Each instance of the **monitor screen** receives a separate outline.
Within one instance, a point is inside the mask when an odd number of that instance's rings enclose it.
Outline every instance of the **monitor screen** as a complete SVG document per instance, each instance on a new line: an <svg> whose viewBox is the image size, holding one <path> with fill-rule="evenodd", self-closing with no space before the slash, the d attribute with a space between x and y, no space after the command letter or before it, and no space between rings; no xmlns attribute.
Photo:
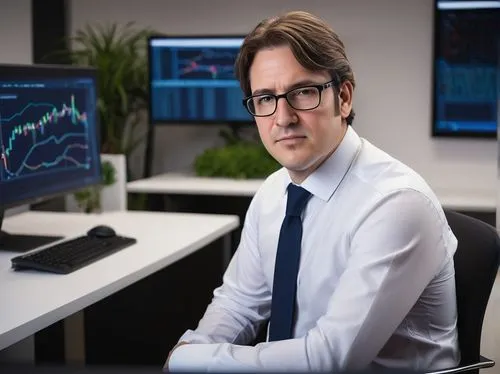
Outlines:
<svg viewBox="0 0 500 374"><path fill-rule="evenodd" d="M500 1L453 1L437 0L436 4L435 25L434 91L433 110L433 136L487 137L496 138L497 130L497 106L496 87L497 83L496 70L498 57L496 44L500 37Z"/></svg>
<svg viewBox="0 0 500 374"><path fill-rule="evenodd" d="M0 65L0 208L5 208L68 192L101 182L100 152L98 140L98 125L96 109L96 72L90 69L55 66L12 66Z"/></svg>
<svg viewBox="0 0 500 374"><path fill-rule="evenodd" d="M242 104L243 94L234 73L234 64L244 37L204 37L184 36L182 37L154 37L149 40L150 112L150 122L154 124L183 123L220 123L224 124L239 123L250 123L254 120Z"/></svg>

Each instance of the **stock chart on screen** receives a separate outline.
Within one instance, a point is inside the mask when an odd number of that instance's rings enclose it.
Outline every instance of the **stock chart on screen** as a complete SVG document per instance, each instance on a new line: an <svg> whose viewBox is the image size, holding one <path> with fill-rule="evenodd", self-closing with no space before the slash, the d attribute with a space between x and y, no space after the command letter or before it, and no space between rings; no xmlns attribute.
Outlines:
<svg viewBox="0 0 500 374"><path fill-rule="evenodd" d="M2 198L0 202L4 204L40 196L50 195L62 190L79 187L99 180L100 164L99 147L96 141L96 99L95 80L90 78L58 78L41 80L18 79L12 80L0 79L0 182Z"/></svg>
<svg viewBox="0 0 500 374"><path fill-rule="evenodd" d="M206 38L186 37L172 38L158 37L150 40L150 80L151 106L150 114L152 123L187 122L247 122L252 119L241 103L243 96L238 82L235 78L234 66L243 38Z"/></svg>
<svg viewBox="0 0 500 374"><path fill-rule="evenodd" d="M36 83L26 83L18 84L0 83L0 89L9 91L8 95L0 93L0 117L1 131L0 135L2 171L1 178L6 181L38 175L56 173L70 169L89 168L91 160L88 147L88 138L87 113L85 112L86 92L85 88L72 87L48 89L36 90Z"/></svg>
<svg viewBox="0 0 500 374"><path fill-rule="evenodd" d="M480 136L495 137L497 132L497 85L498 53L497 46L500 41L500 1L441 1L436 2L436 43L434 67L435 74L434 85L434 116L433 133L437 135L458 136Z"/></svg>

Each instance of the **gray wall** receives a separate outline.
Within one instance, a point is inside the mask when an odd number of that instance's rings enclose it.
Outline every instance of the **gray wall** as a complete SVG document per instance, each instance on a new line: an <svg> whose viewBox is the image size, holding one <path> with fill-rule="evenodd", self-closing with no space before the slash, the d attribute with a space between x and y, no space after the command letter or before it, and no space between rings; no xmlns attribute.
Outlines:
<svg viewBox="0 0 500 374"><path fill-rule="evenodd" d="M219 34L245 33L261 18L290 9L305 9L324 16L345 40L356 75L358 86L355 93L355 105L357 112L355 127L360 134L416 169L437 189L460 193L495 193L497 152L495 142L488 140L434 139L430 137L431 100L432 0L352 0L348 2L333 0L313 0L306 3L298 0L253 1L215 0L208 2L197 0L170 1L164 0L72 0L70 16L72 32L88 22L116 21L124 23L131 20L167 33L208 33ZM157 128L153 173L189 168L196 154L219 141L216 128L170 126ZM28 63L32 62L30 0L1 0L0 5L0 63ZM136 167L141 164L142 153L138 152L134 160Z"/></svg>
<svg viewBox="0 0 500 374"><path fill-rule="evenodd" d="M354 126L360 134L416 169L437 189L461 193L488 191L494 193L496 178L496 146L493 140L466 140L434 139L430 137L431 104L432 12L433 0L314 0L305 2L301 0L249 1L221 0L204 1L198 0L169 1L163 0L72 0L71 15L73 31L88 22L116 21L123 23L133 20L166 33L215 34L246 33L261 18L291 9L309 10L324 17L344 39L356 74L358 87L355 92L355 107L358 111ZM189 167L195 155L205 147L215 143L218 130L212 128L190 127L164 127L157 130L156 149L153 169L155 173Z"/></svg>
<svg viewBox="0 0 500 374"><path fill-rule="evenodd" d="M11 63L15 64L19 63L26 64L32 63L32 39L31 16L31 0L0 0L0 63ZM7 211L6 216L27 210L29 206L22 206Z"/></svg>
<svg viewBox="0 0 500 374"><path fill-rule="evenodd" d="M0 63L26 63L28 64L32 62L32 40L31 17L31 0L0 0Z"/></svg>

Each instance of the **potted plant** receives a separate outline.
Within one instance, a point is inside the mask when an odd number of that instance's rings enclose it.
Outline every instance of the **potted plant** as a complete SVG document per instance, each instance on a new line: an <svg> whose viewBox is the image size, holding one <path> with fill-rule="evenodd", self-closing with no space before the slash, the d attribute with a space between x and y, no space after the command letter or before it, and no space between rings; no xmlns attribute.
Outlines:
<svg viewBox="0 0 500 374"><path fill-rule="evenodd" d="M113 185L116 181L116 169L111 162L107 161L103 161L102 165L103 183L96 187L90 188L86 188L78 191L74 193L74 196L76 203L81 210L86 213L91 213L101 211L102 207L102 199L101 197L102 191L105 187Z"/></svg>
<svg viewBox="0 0 500 374"><path fill-rule="evenodd" d="M124 192L126 183L130 177L128 158L144 138L148 130L143 130L141 134L138 125L142 122L148 101L148 73L147 40L154 32L148 28L137 28L131 22L121 26L115 23L103 25L99 24L93 25L87 24L68 39L68 48L62 52L71 64L95 67L97 71L98 81L98 99L97 106L101 129L100 135L101 143L101 153L104 171L104 161L115 169L113 184L118 184ZM126 199L122 192L112 192L110 187L99 186L96 191L82 191L74 195L78 204L85 212L98 207L107 208L100 201L96 203L96 198L105 200L105 194L111 199L119 197ZM105 178L104 184L111 182Z"/></svg>
<svg viewBox="0 0 500 374"><path fill-rule="evenodd" d="M267 177L282 166L270 155L257 137L244 138L230 131L226 131L222 130L220 134L225 141L223 146L208 148L196 157L194 163L194 167L196 175L210 177L223 177L237 179L261 179Z"/></svg>

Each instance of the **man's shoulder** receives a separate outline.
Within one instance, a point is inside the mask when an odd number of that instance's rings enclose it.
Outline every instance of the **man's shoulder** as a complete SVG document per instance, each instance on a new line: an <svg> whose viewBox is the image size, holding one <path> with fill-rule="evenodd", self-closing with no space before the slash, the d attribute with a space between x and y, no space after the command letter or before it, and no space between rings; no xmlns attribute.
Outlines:
<svg viewBox="0 0 500 374"><path fill-rule="evenodd" d="M353 176L358 182L358 193L375 203L377 201L389 199L393 196L400 196L401 194L419 196L433 205L440 211L441 205L434 191L429 183L420 173L410 166L366 141L365 150L353 171Z"/></svg>
<svg viewBox="0 0 500 374"><path fill-rule="evenodd" d="M353 170L356 177L363 181L374 189L382 193L390 193L396 190L405 189L415 190L424 193L433 193L429 184L421 174L412 167L407 164L368 142L366 142L365 149L356 168Z"/></svg>
<svg viewBox="0 0 500 374"><path fill-rule="evenodd" d="M447 245L453 251L456 244L455 239L448 225L444 209L437 195L423 176L410 166L368 143L367 151L353 171L354 182L351 186L351 193L359 197L355 202L357 213L351 221L352 225L357 227L367 222L367 217L373 217L377 222L381 222L395 229L399 228L403 232L408 233L412 230L403 230L402 224L408 226L417 231L422 227L428 227L426 223L434 222L434 227L443 232Z"/></svg>

